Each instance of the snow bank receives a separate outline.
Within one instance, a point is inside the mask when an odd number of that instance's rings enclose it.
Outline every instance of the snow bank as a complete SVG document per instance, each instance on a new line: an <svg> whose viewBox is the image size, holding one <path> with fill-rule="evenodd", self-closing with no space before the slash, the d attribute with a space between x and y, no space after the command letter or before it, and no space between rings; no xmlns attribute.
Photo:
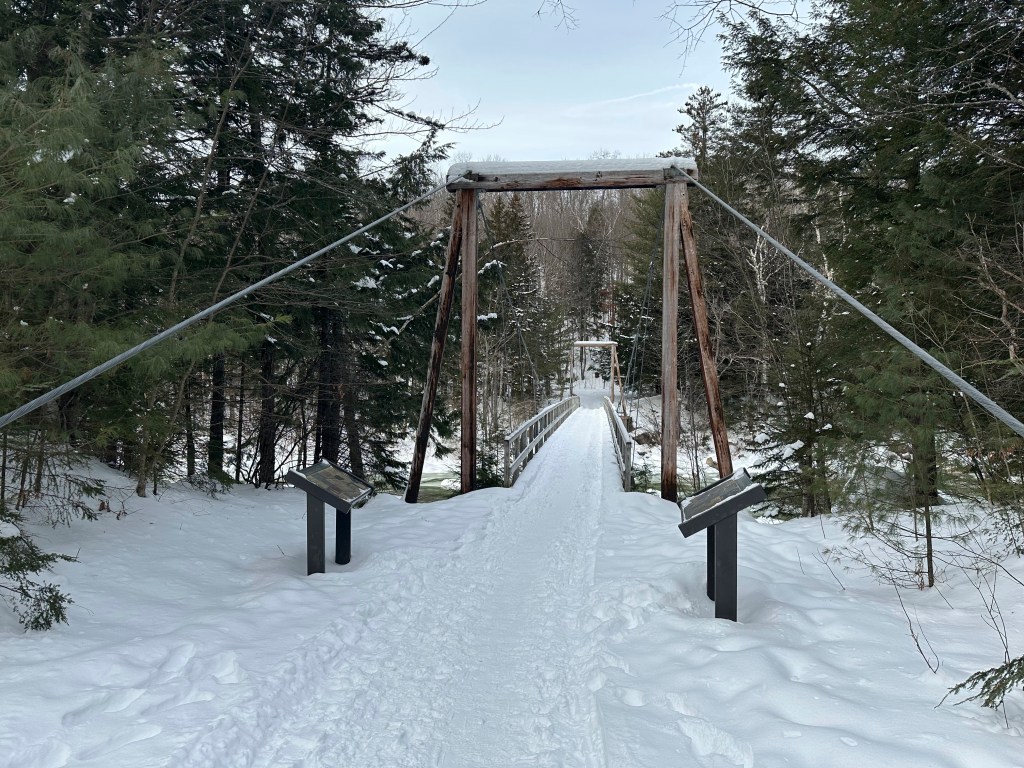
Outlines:
<svg viewBox="0 0 1024 768"><path fill-rule="evenodd" d="M1002 659L1000 641L973 609L974 589L951 580L934 591L903 593L908 612L942 666L933 674L909 637L908 620L892 590L824 558L821 548L843 541L835 524L822 519L773 524L740 519L739 624L716 620L704 593L705 541L680 537L676 506L650 496L620 492L605 416L587 391L584 404L550 440L513 489L491 489L429 505L407 505L393 496L379 496L353 514L353 563L308 578L304 572L304 496L293 488L267 492L243 488L216 500L179 486L152 500L130 497L132 483L108 474L122 489L129 514L63 529L33 530L43 548L79 555L79 563L60 563L55 578L73 594L69 623L44 634L24 634L4 615L0 628L0 768L155 768L307 766L369 766L600 765L615 768L676 766L1003 768L1021 765L1020 695L1013 694L1008 728L999 714L970 704L937 706L951 684ZM1006 611L1012 637L1021 637L1021 618Z"/></svg>

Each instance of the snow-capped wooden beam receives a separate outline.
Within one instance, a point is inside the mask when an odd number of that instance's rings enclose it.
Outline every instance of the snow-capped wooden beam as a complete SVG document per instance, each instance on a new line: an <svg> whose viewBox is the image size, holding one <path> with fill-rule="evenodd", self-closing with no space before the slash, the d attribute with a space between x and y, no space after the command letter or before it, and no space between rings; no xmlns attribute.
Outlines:
<svg viewBox="0 0 1024 768"><path fill-rule="evenodd" d="M558 190L648 188L662 186L666 183L698 177L695 160L679 157L570 161L490 162L471 162L452 165L447 174L447 189L452 192L461 189L474 189L482 191L539 191Z"/></svg>

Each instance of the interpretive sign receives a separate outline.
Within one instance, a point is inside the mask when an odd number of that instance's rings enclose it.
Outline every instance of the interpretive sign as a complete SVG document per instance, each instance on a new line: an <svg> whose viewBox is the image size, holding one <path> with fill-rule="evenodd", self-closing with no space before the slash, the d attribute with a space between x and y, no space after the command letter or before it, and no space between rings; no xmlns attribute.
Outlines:
<svg viewBox="0 0 1024 768"><path fill-rule="evenodd" d="M685 538L709 528L709 535L714 533L716 538L712 556L713 562L709 562L708 581L708 595L715 601L715 617L737 621L737 573L736 516L739 511L766 500L767 496L762 486L753 482L746 470L741 469L694 494L681 505L682 523L678 526ZM719 538L723 531L728 534Z"/></svg>
<svg viewBox="0 0 1024 768"><path fill-rule="evenodd" d="M302 470L290 470L286 476L288 482L305 491L307 495L307 574L325 572L325 504L329 504L336 509L336 563L344 565L351 561L351 510L366 501L373 492L372 486L362 479L328 461L324 460Z"/></svg>
<svg viewBox="0 0 1024 768"><path fill-rule="evenodd" d="M748 507L767 500L766 492L760 484L754 483L745 469L741 469L699 491L684 502L681 506L682 522L679 527L685 538L703 530Z"/></svg>
<svg viewBox="0 0 1024 768"><path fill-rule="evenodd" d="M373 489L366 481L344 470L325 460L302 470L290 471L286 479L292 484L318 496L323 501L336 508L347 505L350 509L357 506L371 494Z"/></svg>

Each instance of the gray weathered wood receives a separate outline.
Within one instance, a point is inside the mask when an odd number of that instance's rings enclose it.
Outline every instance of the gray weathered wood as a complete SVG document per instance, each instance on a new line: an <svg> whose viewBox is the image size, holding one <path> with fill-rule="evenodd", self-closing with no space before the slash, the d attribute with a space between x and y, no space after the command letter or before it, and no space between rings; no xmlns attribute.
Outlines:
<svg viewBox="0 0 1024 768"><path fill-rule="evenodd" d="M467 201L463 220L462 261L461 380L461 492L467 493L475 489L476 456L477 404L476 374L477 360L476 338L477 334L477 231L477 193L473 190L466 190Z"/></svg>
<svg viewBox="0 0 1024 768"><path fill-rule="evenodd" d="M686 185L682 183L673 183L666 186L664 218L664 244L662 314L662 378L661 498L674 502L678 501L677 478L677 455L679 439L679 414L677 372L678 326L678 292L681 210L685 199Z"/></svg>
<svg viewBox="0 0 1024 768"><path fill-rule="evenodd" d="M532 191L586 189L643 188L662 186L668 182L696 176L697 170L692 158L643 158L642 159L616 160L515 162L473 162L453 165L447 174L447 190L472 189L484 191Z"/></svg>
<svg viewBox="0 0 1024 768"><path fill-rule="evenodd" d="M463 223L466 217L464 209L472 203L472 194L460 191L456 196L456 202L446 256L445 270L442 277L439 300L430 353L428 372L414 444L414 451L405 498L407 503L415 503L418 498L441 369L444 350L448 332L463 236Z"/></svg>

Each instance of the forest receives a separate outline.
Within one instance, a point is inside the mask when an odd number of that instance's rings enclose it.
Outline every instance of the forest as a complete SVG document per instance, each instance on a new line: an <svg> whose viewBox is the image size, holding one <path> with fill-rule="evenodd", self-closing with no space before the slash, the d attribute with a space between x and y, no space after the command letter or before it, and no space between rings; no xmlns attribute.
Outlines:
<svg viewBox="0 0 1024 768"><path fill-rule="evenodd" d="M427 191L452 155L445 122L398 107L402 86L430 63L386 22L390 2L235 0L80 4L71 0L18 1L0 6L0 409L10 410ZM665 136L665 153L695 158L701 181L1013 414L1024 414L1022 344L1024 302L1024 8L1008 0L918 0L888 3L826 0L804 19L758 11L721 17L733 97L700 87L681 106L677 136ZM117 514L88 469L97 460L133 476L140 497L181 479L216 492L237 482L273 489L289 469L328 458L388 489L401 489L407 468L395 455L408 441L418 415L451 211L450 195L441 194L191 330L7 427L0 436L0 591L30 629L64 620L68 596L45 580L55 558L34 544L30 526ZM1024 442L697 192L690 193L726 412L733 437L760 450L771 516L840 515L852 536L875 539L882 553L865 563L896 585L930 588L942 568L967 563L993 568L1023 551ZM659 394L662 193L619 191L488 195L480 211L480 485L497 483L499 443L508 429L564 393L575 365L572 342L595 337L615 339L632 401ZM685 308L680 319L681 479L690 490L708 482L708 438L697 354ZM457 441L458 374L449 360L433 437L439 453ZM1004 665L970 682L992 704L1024 676L1024 663L1007 653ZM394 158L374 149L374 141L394 131L418 138L419 150ZM605 376L607 360L587 358Z"/></svg>

